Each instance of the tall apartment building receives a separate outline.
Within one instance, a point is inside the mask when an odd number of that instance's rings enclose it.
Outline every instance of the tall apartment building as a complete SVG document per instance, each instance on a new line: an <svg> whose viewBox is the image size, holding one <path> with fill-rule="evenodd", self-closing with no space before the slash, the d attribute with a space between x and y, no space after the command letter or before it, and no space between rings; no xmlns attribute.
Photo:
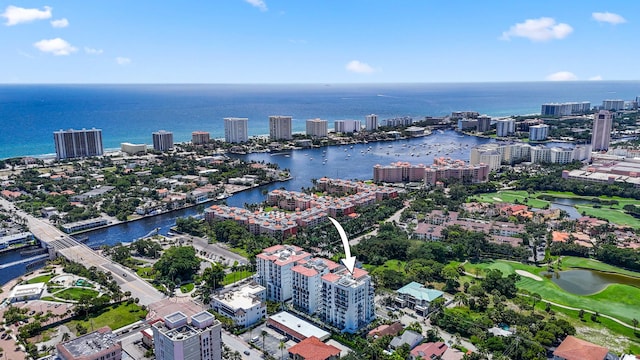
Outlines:
<svg viewBox="0 0 640 360"><path fill-rule="evenodd" d="M490 171L498 170L502 163L513 164L522 161L529 161L530 157L531 146L523 143L491 143L478 146L471 149L470 154L470 164L475 165L483 163L489 165Z"/></svg>
<svg viewBox="0 0 640 360"><path fill-rule="evenodd" d="M549 103L541 105L541 115L546 116L565 116L588 113L591 107L591 102L568 102L566 103Z"/></svg>
<svg viewBox="0 0 640 360"><path fill-rule="evenodd" d="M102 138L102 129L88 129L76 130L72 129L55 131L53 134L57 160L58 159L67 159L100 156L104 153Z"/></svg>
<svg viewBox="0 0 640 360"><path fill-rule="evenodd" d="M378 129L378 116L374 114L371 114L366 116L365 125L365 130L368 131L374 131Z"/></svg>
<svg viewBox="0 0 640 360"><path fill-rule="evenodd" d="M322 304L322 281L321 277L341 266L330 260L314 258L295 266L291 269L293 277L292 280L293 302L293 306L297 309L311 315L315 314L320 308Z"/></svg>
<svg viewBox="0 0 640 360"><path fill-rule="evenodd" d="M217 293L212 294L210 306L216 312L231 319L235 325L243 327L248 327L266 317L266 305L265 300L266 288L254 282L238 287L229 288L228 287Z"/></svg>
<svg viewBox="0 0 640 360"><path fill-rule="evenodd" d="M232 117L228 118L224 118L225 141L229 143L240 143L248 141L248 118L237 118Z"/></svg>
<svg viewBox="0 0 640 360"><path fill-rule="evenodd" d="M490 130L491 126L491 117L486 115L482 115L477 118L477 131L483 133L481 132L486 132Z"/></svg>
<svg viewBox="0 0 640 360"><path fill-rule="evenodd" d="M531 147L531 162L534 163L547 163L551 162L551 149L543 146L535 146Z"/></svg>
<svg viewBox="0 0 640 360"><path fill-rule="evenodd" d="M222 360L221 324L213 315L206 311L203 311L192 316L190 324L186 315L179 311L168 315L163 318L163 319L152 324L153 337L154 341L154 352L156 360L184 360L188 359L199 360Z"/></svg>
<svg viewBox="0 0 640 360"><path fill-rule="evenodd" d="M502 157L501 153L496 150L498 149L492 148L476 147L471 149L470 154L470 164L473 165L483 164L487 164L489 168L489 171L498 171L501 167L502 161Z"/></svg>
<svg viewBox="0 0 640 360"><path fill-rule="evenodd" d="M289 245L285 246L281 245L277 245L264 249L262 253L256 256L257 275L257 279L260 284L266 288L266 299L278 302L283 302L292 298L292 268L300 262L311 258L311 254L303 250L299 247Z"/></svg>
<svg viewBox="0 0 640 360"><path fill-rule="evenodd" d="M344 267L340 267L337 271L326 274L321 277L322 281L322 304L319 310L319 317L326 323L339 329L343 332L354 333L375 319L374 287L372 286L371 279L367 271L355 267L353 274L350 274Z"/></svg>
<svg viewBox="0 0 640 360"><path fill-rule="evenodd" d="M571 148L566 148L554 147L550 149L550 162L553 163L562 164L571 163L574 159L574 150Z"/></svg>
<svg viewBox="0 0 640 360"><path fill-rule="evenodd" d="M122 360L122 347L120 342L110 328L106 326L93 332L81 336L63 343L58 343L56 347L58 354L58 358L65 360L101 360L105 359L114 360Z"/></svg>
<svg viewBox="0 0 640 360"><path fill-rule="evenodd" d="M335 121L334 122L334 131L337 133L350 133L359 132L361 129L361 121L359 120L337 120Z"/></svg>
<svg viewBox="0 0 640 360"><path fill-rule="evenodd" d="M306 121L306 135L317 138L327 137L328 133L328 121L317 118L318 119L310 119Z"/></svg>
<svg viewBox="0 0 640 360"><path fill-rule="evenodd" d="M292 116L269 116L269 123L270 139L275 140L288 140L292 139Z"/></svg>
<svg viewBox="0 0 640 360"><path fill-rule="evenodd" d="M515 119L500 119L496 121L496 135L499 137L506 137L514 134L515 132Z"/></svg>
<svg viewBox="0 0 640 360"><path fill-rule="evenodd" d="M210 140L210 133L205 131L195 131L193 132L192 133L192 141L191 139L192 144L197 145L205 144L209 142Z"/></svg>
<svg viewBox="0 0 640 360"><path fill-rule="evenodd" d="M608 99L610 100L603 100L602 107L603 110L616 111L622 110L625 108L624 104L624 100L618 100L620 99L612 100Z"/></svg>
<svg viewBox="0 0 640 360"><path fill-rule="evenodd" d="M534 125L529 127L529 140L534 141L543 141L547 139L549 131L549 125L545 124L541 124L537 125Z"/></svg>
<svg viewBox="0 0 640 360"><path fill-rule="evenodd" d="M613 116L613 113L607 110L600 110L594 117L592 129L592 136L591 145L593 151L607 151L609 147L611 136Z"/></svg>
<svg viewBox="0 0 640 360"><path fill-rule="evenodd" d="M159 151L166 151L173 148L174 143L173 137L173 133L163 130L152 133L153 146L154 150Z"/></svg>

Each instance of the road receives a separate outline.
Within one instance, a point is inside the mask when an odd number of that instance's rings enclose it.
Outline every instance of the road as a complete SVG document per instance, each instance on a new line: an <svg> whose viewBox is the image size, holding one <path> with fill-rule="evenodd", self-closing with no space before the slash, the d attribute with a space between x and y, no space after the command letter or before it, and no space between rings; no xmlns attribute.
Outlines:
<svg viewBox="0 0 640 360"><path fill-rule="evenodd" d="M148 283L140 278L135 272L98 254L93 250L82 243L78 242L49 223L37 218L18 209L10 202L5 199L0 199L0 203L7 209L13 210L19 216L27 220L29 229L35 237L49 245L59 254L70 260L80 263L89 268L93 266L102 271L112 273L114 279L120 286L123 292L130 291L133 298L138 298L140 303L147 306L164 298L166 296L160 292Z"/></svg>
<svg viewBox="0 0 640 360"><path fill-rule="evenodd" d="M205 251L206 253L205 258L217 261L230 263L226 265L233 265L233 261L237 261L239 265L240 264L247 264L248 260L242 256L238 254L232 252L225 247L217 243L210 244L207 239L199 237L194 237L190 236L188 237L193 240L192 244L198 253L201 251Z"/></svg>

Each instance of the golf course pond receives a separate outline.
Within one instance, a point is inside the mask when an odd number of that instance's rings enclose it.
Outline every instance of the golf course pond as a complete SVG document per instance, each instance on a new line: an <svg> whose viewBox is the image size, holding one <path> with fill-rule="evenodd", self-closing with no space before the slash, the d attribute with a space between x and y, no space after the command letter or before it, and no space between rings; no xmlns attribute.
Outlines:
<svg viewBox="0 0 640 360"><path fill-rule="evenodd" d="M610 284L623 284L640 288L640 278L639 278L587 269L577 269L557 272L544 272L540 274L550 279L556 284L564 290L570 293L578 295L591 295L603 290Z"/></svg>

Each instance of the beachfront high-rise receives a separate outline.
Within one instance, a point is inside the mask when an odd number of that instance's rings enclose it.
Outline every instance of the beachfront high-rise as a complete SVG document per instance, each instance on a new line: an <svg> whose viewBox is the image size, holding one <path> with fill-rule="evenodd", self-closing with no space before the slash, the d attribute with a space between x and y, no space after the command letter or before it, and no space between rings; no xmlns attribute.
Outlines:
<svg viewBox="0 0 640 360"><path fill-rule="evenodd" d="M195 131L193 132L192 133L192 144L197 145L205 144L209 142L210 140L210 133L205 131Z"/></svg>
<svg viewBox="0 0 640 360"><path fill-rule="evenodd" d="M359 132L361 129L361 121L359 120L337 120L335 121L334 122L334 131L337 133L350 133Z"/></svg>
<svg viewBox="0 0 640 360"><path fill-rule="evenodd" d="M328 133L328 121L317 118L318 119L310 119L306 121L306 135L317 138L327 137Z"/></svg>
<svg viewBox="0 0 640 360"><path fill-rule="evenodd" d="M151 326L153 332L154 348L154 352L156 360L180 360L185 359L218 360L222 360L221 323L210 313L205 310L190 317L192 322L188 323L188 317L180 311L165 316L161 321L154 322Z"/></svg>
<svg viewBox="0 0 640 360"><path fill-rule="evenodd" d="M366 120L365 129L367 131L374 131L378 129L378 116L374 114L371 114L366 116Z"/></svg>
<svg viewBox="0 0 640 360"><path fill-rule="evenodd" d="M592 138L591 143L592 147L592 151L606 151L609 149L609 145L611 137L613 115L614 114L607 110L601 110L594 115L593 125L592 130Z"/></svg>
<svg viewBox="0 0 640 360"><path fill-rule="evenodd" d="M496 121L496 135L499 137L506 137L514 134L515 132L515 119L510 118L508 119L500 119Z"/></svg>
<svg viewBox="0 0 640 360"><path fill-rule="evenodd" d="M275 140L288 140L292 139L292 116L269 116L269 129L270 139Z"/></svg>
<svg viewBox="0 0 640 360"><path fill-rule="evenodd" d="M625 106L624 101L624 100L617 99L613 100L609 99L607 100L603 100L602 108L603 110L607 110L616 111L623 110Z"/></svg>
<svg viewBox="0 0 640 360"><path fill-rule="evenodd" d="M159 151L166 151L172 148L174 144L173 141L173 133L163 130L152 133L153 146L154 150Z"/></svg>
<svg viewBox="0 0 640 360"><path fill-rule="evenodd" d="M88 129L76 130L72 129L55 131L53 134L57 160L64 159L80 158L96 156L101 156L104 152L102 140L102 129Z"/></svg>
<svg viewBox="0 0 640 360"><path fill-rule="evenodd" d="M225 141L229 143L240 143L248 141L248 118L240 118L231 117L227 118L224 118Z"/></svg>

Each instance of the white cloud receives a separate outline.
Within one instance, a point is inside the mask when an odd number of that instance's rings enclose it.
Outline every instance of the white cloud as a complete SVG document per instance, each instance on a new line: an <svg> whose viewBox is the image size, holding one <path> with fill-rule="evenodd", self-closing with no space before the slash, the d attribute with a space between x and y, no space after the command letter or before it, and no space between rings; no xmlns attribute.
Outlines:
<svg viewBox="0 0 640 360"><path fill-rule="evenodd" d="M345 65L346 70L351 72L367 74L372 73L375 71L369 64L361 62L357 60L353 60L348 63Z"/></svg>
<svg viewBox="0 0 640 360"><path fill-rule="evenodd" d="M259 11L267 11L268 9L266 4L264 0L246 0L244 1L255 7L259 9L261 10Z"/></svg>
<svg viewBox="0 0 640 360"><path fill-rule="evenodd" d="M565 23L557 23L555 19L547 17L543 17L538 19L528 19L521 23L511 26L509 30L504 32L500 38L503 40L509 40L513 37L522 37L530 39L532 41L546 41L554 39L562 39L568 36L573 30L571 26Z"/></svg>
<svg viewBox="0 0 640 360"><path fill-rule="evenodd" d="M92 48L88 47L84 47L85 54L86 53L92 55L99 55L103 53L103 50L101 49Z"/></svg>
<svg viewBox="0 0 640 360"><path fill-rule="evenodd" d="M593 76L588 79L588 80L593 81L598 81L603 80L602 76L600 75L595 75L597 76Z"/></svg>
<svg viewBox="0 0 640 360"><path fill-rule="evenodd" d="M61 18L63 19L54 20L50 21L52 27L57 28L64 28L68 27L69 23L69 21L65 18Z"/></svg>
<svg viewBox="0 0 640 360"><path fill-rule="evenodd" d="M118 65L126 65L131 63L133 61L129 58L125 57L116 57L115 60Z"/></svg>
<svg viewBox="0 0 640 360"><path fill-rule="evenodd" d="M56 56L69 55L78 50L66 41L60 38L56 38L54 39L44 39L37 42L33 44L36 48L43 52L51 53Z"/></svg>
<svg viewBox="0 0 640 360"><path fill-rule="evenodd" d="M574 74L570 72L566 71L561 71L548 75L545 79L548 81L573 81L578 80L577 76Z"/></svg>
<svg viewBox="0 0 640 360"><path fill-rule="evenodd" d="M592 14L592 18L597 21L600 22L604 22L609 23L615 25L627 22L625 18L618 14L606 12L595 12L593 13Z"/></svg>
<svg viewBox="0 0 640 360"><path fill-rule="evenodd" d="M42 10L35 8L23 8L11 5L9 5L5 10L0 16L1 16L7 19L6 26L13 26L22 23L28 23L33 21L38 20L48 19L52 17L51 7L45 6Z"/></svg>

